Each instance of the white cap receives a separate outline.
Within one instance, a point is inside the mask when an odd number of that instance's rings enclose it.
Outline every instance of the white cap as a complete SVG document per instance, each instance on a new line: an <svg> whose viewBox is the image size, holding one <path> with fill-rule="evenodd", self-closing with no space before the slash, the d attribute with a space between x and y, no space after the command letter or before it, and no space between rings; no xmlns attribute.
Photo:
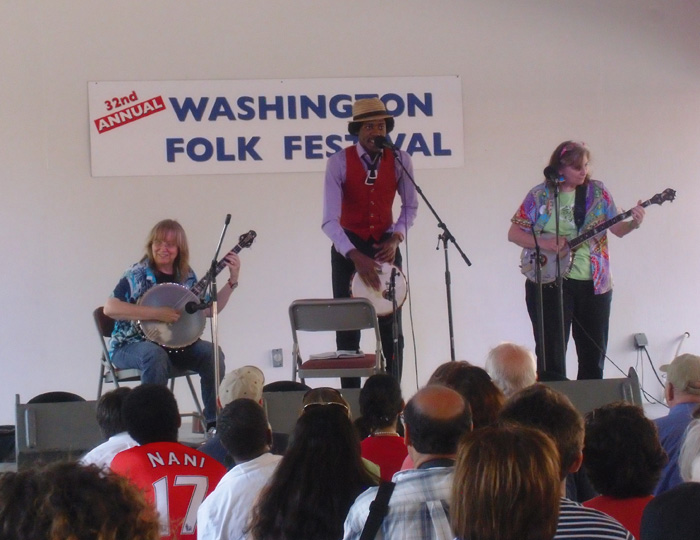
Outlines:
<svg viewBox="0 0 700 540"><path fill-rule="evenodd" d="M247 398L259 402L262 398L263 388L265 381L263 372L258 368L254 366L243 366L243 367L233 370L226 374L221 383L219 389L219 399L222 407L239 398Z"/></svg>

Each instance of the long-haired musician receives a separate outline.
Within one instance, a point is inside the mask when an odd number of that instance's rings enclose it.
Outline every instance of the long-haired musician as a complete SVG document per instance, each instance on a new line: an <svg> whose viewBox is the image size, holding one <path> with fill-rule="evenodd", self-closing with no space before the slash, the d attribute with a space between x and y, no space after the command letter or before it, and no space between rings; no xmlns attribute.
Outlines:
<svg viewBox="0 0 700 540"><path fill-rule="evenodd" d="M196 275L189 265L189 250L185 231L176 220L166 219L157 223L150 232L146 244L144 257L125 271L104 306L104 313L117 321L110 342L111 361L120 369L135 368L141 370L141 383L167 384L170 367L193 370L200 375L204 414L209 425L216 421L216 402L214 352L212 343L198 339L190 345L174 352L145 339L137 321L160 321L166 323L176 323L183 314L183 307L139 305L139 300L155 285L163 283L176 283L190 289L197 283ZM230 253L224 258L230 274L227 284L218 288L217 301L219 312L225 307L233 291L238 285L240 260L237 254ZM220 351L220 377L225 374L224 357ZM210 308L203 312L209 317Z"/></svg>
<svg viewBox="0 0 700 540"><path fill-rule="evenodd" d="M331 156L327 163L324 186L323 230L333 243L331 254L333 293L335 298L350 297L350 284L355 271L367 286L379 290L381 286L378 271L382 263L390 263L400 268L402 259L398 246L405 237L416 216L418 203L415 187L398 161L398 159L412 176L413 168L410 156L399 149L397 158L391 150L377 146L377 137L383 138L392 131L395 121L379 98L357 99L352 108L353 117L348 126L348 132L358 138L357 144L346 148ZM403 341L399 312L398 317L398 359L393 358L392 316L379 317L379 325L384 355L387 360L387 371L401 377ZM360 331L337 332L336 342L338 350L359 350ZM401 200L401 210L398 219L394 221L392 211L393 202L397 191ZM359 379L346 378L342 380L342 387L360 387Z"/></svg>
<svg viewBox="0 0 700 540"><path fill-rule="evenodd" d="M573 335L578 357L578 379L602 379L608 338L609 319L612 293L607 230L588 240L572 253L570 270L563 281L564 341L559 320L558 293L556 282L543 285L544 357L538 333L537 286L531 279L526 280L526 302L535 337L538 372L542 378L545 372L554 378L566 376L566 346L573 323ZM531 189L513 217L507 240L529 250L535 247L534 234L549 234L538 238L541 250L556 253L566 249L567 241L587 230L615 217L618 211L611 195L602 182L590 178L589 167L590 151L582 142L566 141L556 146L546 170L551 178ZM633 219L616 223L608 228L616 236L621 237L638 228L644 219L644 208L638 205L631 210ZM556 229L554 188L557 183L559 190L559 245L554 234Z"/></svg>

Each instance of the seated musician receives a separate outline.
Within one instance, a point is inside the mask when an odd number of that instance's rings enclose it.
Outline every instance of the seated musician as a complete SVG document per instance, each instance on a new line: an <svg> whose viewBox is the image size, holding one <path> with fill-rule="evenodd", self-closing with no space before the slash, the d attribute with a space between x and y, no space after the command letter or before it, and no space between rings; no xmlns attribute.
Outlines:
<svg viewBox="0 0 700 540"><path fill-rule="evenodd" d="M214 352L212 343L199 339L183 349L169 350L156 343L146 340L137 321L158 321L166 323L174 323L187 314L181 309L166 305L159 307L139 305L139 301L146 292L158 283L178 283L190 289L197 283L197 277L189 265L189 250L185 231L176 220L166 219L156 224L151 231L146 242L144 257L125 272L105 304L104 313L117 321L109 345L112 363L120 369L133 368L141 370L141 382L166 385L171 367L195 371L200 375L204 413L209 428L216 422L216 385L221 381L215 382ZM233 291L237 287L240 267L240 261L237 254L230 252L224 259L230 273L228 283L218 288L217 300L219 312L225 307ZM220 378L225 374L224 355L219 350ZM211 308L204 310L205 316L210 316Z"/></svg>

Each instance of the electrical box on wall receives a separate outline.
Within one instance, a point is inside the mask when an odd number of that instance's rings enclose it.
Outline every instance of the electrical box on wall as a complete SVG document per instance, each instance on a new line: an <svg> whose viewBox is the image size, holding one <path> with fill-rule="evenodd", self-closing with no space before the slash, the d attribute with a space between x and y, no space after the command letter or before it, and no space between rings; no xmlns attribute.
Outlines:
<svg viewBox="0 0 700 540"><path fill-rule="evenodd" d="M278 349L272 349L271 355L272 359L272 363L273 367L282 367L283 365L283 352L281 348L276 348Z"/></svg>

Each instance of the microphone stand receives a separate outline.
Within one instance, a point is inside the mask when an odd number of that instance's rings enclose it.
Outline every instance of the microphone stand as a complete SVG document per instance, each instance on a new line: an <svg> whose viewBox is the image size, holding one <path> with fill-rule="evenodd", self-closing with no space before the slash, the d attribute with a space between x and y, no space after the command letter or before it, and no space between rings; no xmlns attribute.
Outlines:
<svg viewBox="0 0 700 540"><path fill-rule="evenodd" d="M222 232L207 276L210 289L209 297L211 302L211 323L212 341L214 349L215 396L216 400L217 420L220 409L219 392L220 379L221 379L219 360L220 358L219 350L218 327L218 294L216 281L217 269L217 261L226 231L231 219L231 214L227 214Z"/></svg>
<svg viewBox="0 0 700 540"><path fill-rule="evenodd" d="M397 380L400 381L401 373L399 373L399 351L398 328L398 309L395 290L397 271L396 267L392 267L392 271L390 279L388 294L392 302L392 326L393 354L394 360L392 363L392 371L391 375Z"/></svg>
<svg viewBox="0 0 700 540"><path fill-rule="evenodd" d="M542 360L542 369L543 373L547 371L546 349L545 342L543 297L543 288L541 266L542 258L539 243L534 228L534 224L530 224L533 238L535 245L535 276L537 287L537 308L538 316L537 325L538 337L540 345L540 349Z"/></svg>
<svg viewBox="0 0 700 540"><path fill-rule="evenodd" d="M559 359L563 372L557 374L566 377L566 343L564 317L563 292L563 277L561 273L560 255L558 251L556 253L556 264L557 304L560 327L561 358ZM555 180L554 186L555 220L555 234L556 244L558 247L560 238L559 205L559 182Z"/></svg>
<svg viewBox="0 0 700 540"><path fill-rule="evenodd" d="M439 216L431 204L404 165L400 158L399 149L393 145L387 144L387 146L393 153L403 172L409 179L437 221L437 225L443 232L438 238L443 242L445 257L445 278L447 301L449 332L451 361L455 361L454 333L453 326L452 310L451 291L451 280L449 268L448 249L448 242L452 242L460 254L467 266L471 266L471 262L463 251L446 225Z"/></svg>

